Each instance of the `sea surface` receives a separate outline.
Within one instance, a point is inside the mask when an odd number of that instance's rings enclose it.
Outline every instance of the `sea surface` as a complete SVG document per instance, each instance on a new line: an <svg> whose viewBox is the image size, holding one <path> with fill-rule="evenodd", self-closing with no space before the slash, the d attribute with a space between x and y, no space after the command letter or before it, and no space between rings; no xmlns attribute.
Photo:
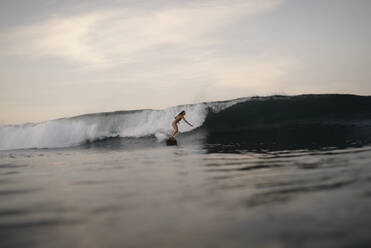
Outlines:
<svg viewBox="0 0 371 248"><path fill-rule="evenodd" d="M37 123L0 126L0 247L213 247L370 247L371 240L371 97L350 95L302 95L292 96L251 97L219 102L212 102L177 106L162 110L142 110L92 114ZM185 108L187 120L194 124L194 129L181 122L177 146L166 146L166 138L171 129L170 124L176 114Z"/></svg>

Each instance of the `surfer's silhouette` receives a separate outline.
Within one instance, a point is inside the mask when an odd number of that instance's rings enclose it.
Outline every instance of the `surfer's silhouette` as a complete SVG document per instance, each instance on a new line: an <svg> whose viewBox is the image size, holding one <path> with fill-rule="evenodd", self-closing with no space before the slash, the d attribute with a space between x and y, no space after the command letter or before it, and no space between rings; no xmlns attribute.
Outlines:
<svg viewBox="0 0 371 248"><path fill-rule="evenodd" d="M172 128L173 126L174 130L170 136L170 139L174 139L174 137L178 131L178 124L182 119L189 125L193 127L193 125L186 120L184 116L185 116L186 112L184 110L179 113L179 114L174 117L175 119L172 123Z"/></svg>

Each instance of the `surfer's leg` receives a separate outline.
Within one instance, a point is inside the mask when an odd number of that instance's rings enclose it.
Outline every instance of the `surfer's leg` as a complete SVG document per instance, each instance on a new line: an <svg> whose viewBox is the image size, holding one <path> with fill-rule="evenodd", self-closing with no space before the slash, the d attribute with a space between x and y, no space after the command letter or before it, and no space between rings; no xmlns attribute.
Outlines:
<svg viewBox="0 0 371 248"><path fill-rule="evenodd" d="M172 132L171 137L174 137L177 132L178 132L178 128L177 124L173 123L172 125L174 129L173 134Z"/></svg>

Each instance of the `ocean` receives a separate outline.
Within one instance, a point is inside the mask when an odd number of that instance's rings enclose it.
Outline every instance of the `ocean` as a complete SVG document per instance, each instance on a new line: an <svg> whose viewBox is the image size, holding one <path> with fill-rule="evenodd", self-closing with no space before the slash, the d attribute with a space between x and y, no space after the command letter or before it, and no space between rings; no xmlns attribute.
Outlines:
<svg viewBox="0 0 371 248"><path fill-rule="evenodd" d="M371 206L371 96L328 94L314 95L252 97L177 106L161 110L140 110L90 114L42 122L0 126L0 247L185 247L370 247L371 216L369 212ZM182 109L186 111L186 118L194 127L179 122L178 146L166 146L166 139L171 130L171 122Z"/></svg>

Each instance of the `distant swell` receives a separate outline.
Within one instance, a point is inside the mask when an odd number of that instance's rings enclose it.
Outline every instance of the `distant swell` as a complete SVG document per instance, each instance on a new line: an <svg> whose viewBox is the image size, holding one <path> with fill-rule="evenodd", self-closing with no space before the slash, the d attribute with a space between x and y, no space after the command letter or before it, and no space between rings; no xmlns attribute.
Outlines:
<svg viewBox="0 0 371 248"><path fill-rule="evenodd" d="M309 132L311 137L316 135L318 139L337 130L333 139L342 135L339 139L348 139L343 134L356 132L358 136L370 136L369 128L371 124L371 97L350 95L301 95L299 96L279 96L242 98L228 101L193 104L177 106L162 110L150 110L122 111L106 113L89 114L70 118L66 118L31 124L0 126L0 150L31 148L52 148L76 146L88 142L93 142L113 137L130 138L155 137L158 142L164 140L172 129L170 124L177 113L184 109L187 113L186 117L195 127L190 127L184 124L180 124L180 133L186 133L195 129L206 130L208 137L207 142L229 144L237 143L264 142L271 139L276 135L278 140L287 139L292 136L306 138L305 134Z"/></svg>

